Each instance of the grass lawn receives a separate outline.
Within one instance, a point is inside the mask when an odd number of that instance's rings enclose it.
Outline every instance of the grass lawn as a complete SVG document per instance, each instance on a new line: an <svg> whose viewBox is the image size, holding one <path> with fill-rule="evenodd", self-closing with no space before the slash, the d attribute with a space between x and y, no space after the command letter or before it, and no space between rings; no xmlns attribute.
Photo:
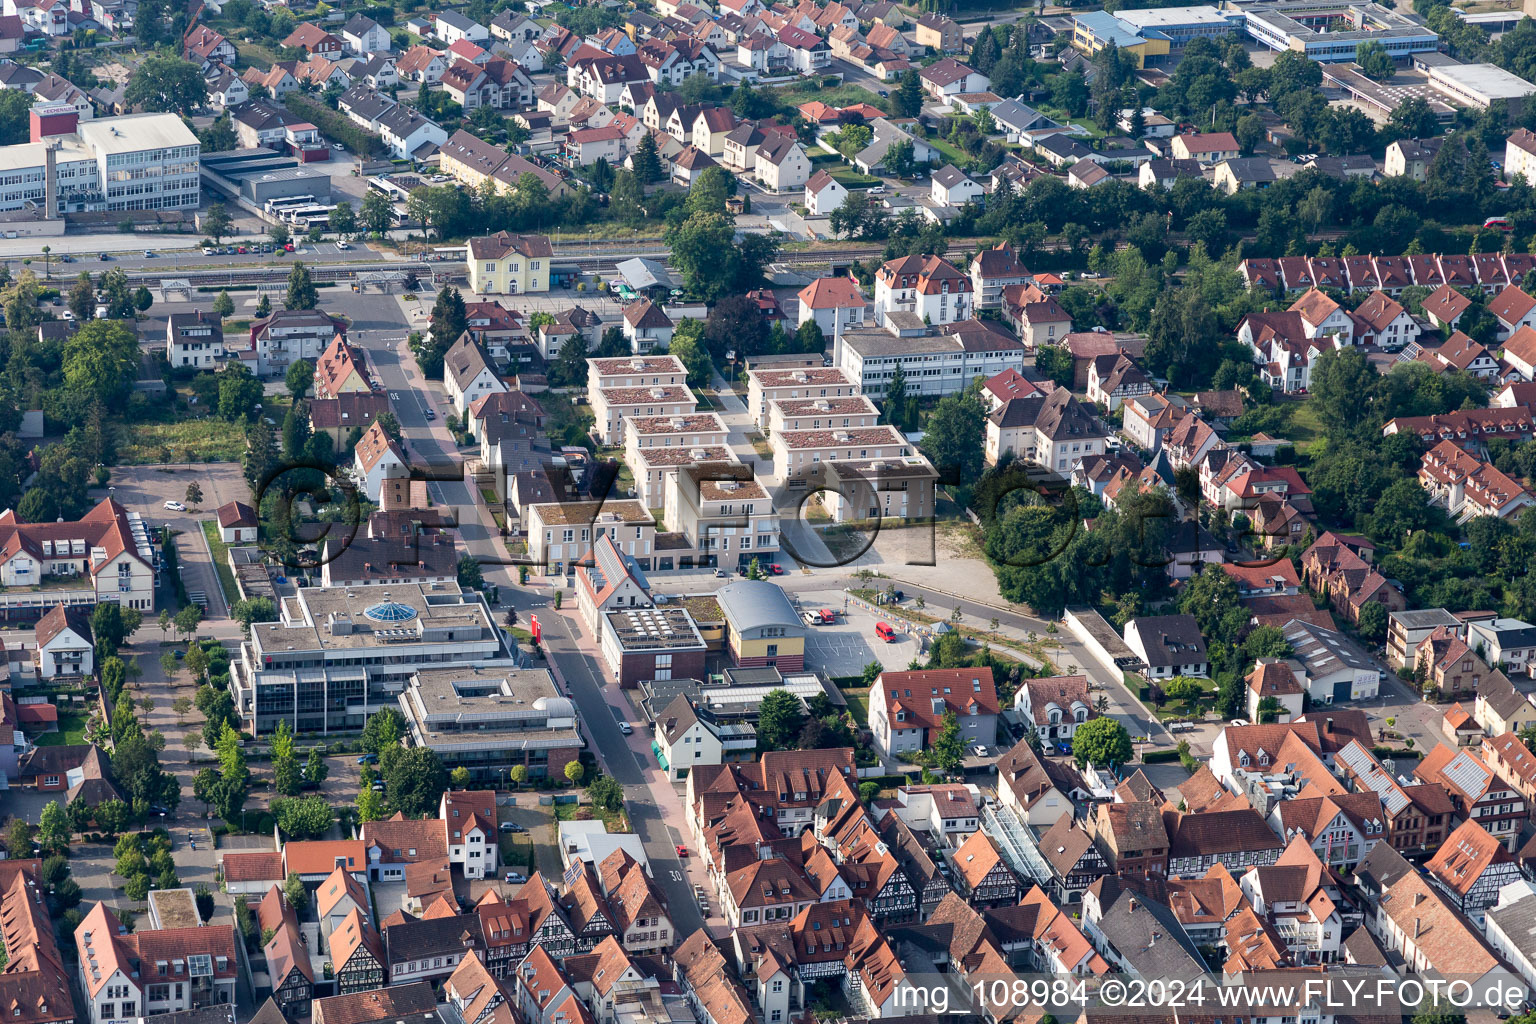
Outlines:
<svg viewBox="0 0 1536 1024"><path fill-rule="evenodd" d="M924 141L945 155L949 161L958 165L967 163L971 158L952 144L936 137L930 137Z"/></svg>
<svg viewBox="0 0 1536 1024"><path fill-rule="evenodd" d="M135 425L129 439L120 452L120 463L126 465L158 464L166 460L168 450L171 462L185 462L190 451L196 461L213 462L237 462L244 456L246 449L244 430L236 424L214 418L202 418L174 423L148 423Z"/></svg>
<svg viewBox="0 0 1536 1024"><path fill-rule="evenodd" d="M1216 682L1208 679L1192 679L1201 685L1200 697L1190 700L1165 700L1161 707L1154 707L1155 712L1160 720L1170 720L1201 716L1215 706L1213 702L1217 691Z"/></svg>
<svg viewBox="0 0 1536 1024"><path fill-rule="evenodd" d="M232 606L240 597L232 569L227 560L227 546L221 538L217 521L205 520L200 524L210 549L221 587L228 605Z"/></svg>
<svg viewBox="0 0 1536 1024"><path fill-rule="evenodd" d="M881 97L857 85L842 84L829 88L820 87L820 78L816 77L796 84L769 90L779 102L789 107L797 107L802 104L816 99L831 106L842 107L866 102L884 110L888 105Z"/></svg>
<svg viewBox="0 0 1536 1024"><path fill-rule="evenodd" d="M881 184L882 179L874 176L864 174L852 168L837 168L829 172L832 178L848 189L859 189L866 188Z"/></svg>
<svg viewBox="0 0 1536 1024"><path fill-rule="evenodd" d="M32 738L35 745L41 746L62 745L76 745L86 743L86 729L88 716L86 712L60 709L58 727L58 731L43 733Z"/></svg>
<svg viewBox="0 0 1536 1024"><path fill-rule="evenodd" d="M867 687L862 688L843 688L841 692L847 702L848 708L856 722L861 728L868 728L869 694L871 690Z"/></svg>

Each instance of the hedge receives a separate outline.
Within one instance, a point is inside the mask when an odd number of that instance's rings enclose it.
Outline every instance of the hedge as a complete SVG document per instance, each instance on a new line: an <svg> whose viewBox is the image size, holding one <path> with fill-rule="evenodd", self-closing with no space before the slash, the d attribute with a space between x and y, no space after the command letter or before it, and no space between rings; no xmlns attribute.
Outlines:
<svg viewBox="0 0 1536 1024"><path fill-rule="evenodd" d="M377 134L362 128L344 114L295 91L283 100L288 110L300 116L320 129L322 133L340 142L355 154L367 157L382 155L388 151Z"/></svg>
<svg viewBox="0 0 1536 1024"><path fill-rule="evenodd" d="M1177 749L1170 750L1156 750L1145 753L1142 758L1143 764L1164 763L1171 762L1179 760L1179 753Z"/></svg>

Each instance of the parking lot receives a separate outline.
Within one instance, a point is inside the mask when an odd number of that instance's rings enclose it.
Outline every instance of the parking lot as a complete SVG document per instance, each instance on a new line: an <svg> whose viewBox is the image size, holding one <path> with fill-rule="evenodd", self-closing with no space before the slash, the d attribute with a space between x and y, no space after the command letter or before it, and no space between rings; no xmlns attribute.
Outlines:
<svg viewBox="0 0 1536 1024"><path fill-rule="evenodd" d="M249 491L239 465L234 463L211 463L187 466L139 467L114 467L109 490L97 493L97 497L111 496L126 508L141 514L153 530L165 524L174 531L185 584L189 592L201 592L206 596L210 615L228 614L199 521L212 518L218 506L233 500L249 501ZM203 493L203 504L184 512L167 511L163 506L166 501L184 502L188 483L197 482Z"/></svg>
<svg viewBox="0 0 1536 1024"><path fill-rule="evenodd" d="M840 592L814 592L801 595L797 598L798 610L809 611L827 608L836 613L836 624L806 626L806 666L820 670L829 677L860 675L867 664L877 659L887 669L906 670L913 659L923 655L923 640L908 630L910 626L898 618L881 618ZM876 625L883 621L892 628L895 639L890 643L877 638Z"/></svg>

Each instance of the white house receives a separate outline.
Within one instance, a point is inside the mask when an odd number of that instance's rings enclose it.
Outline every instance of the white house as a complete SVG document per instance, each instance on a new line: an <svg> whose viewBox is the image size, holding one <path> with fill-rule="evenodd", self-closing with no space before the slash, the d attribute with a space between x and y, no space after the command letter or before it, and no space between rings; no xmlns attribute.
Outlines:
<svg viewBox="0 0 1536 1024"><path fill-rule="evenodd" d="M508 391L507 386L496 373L485 350L469 331L465 331L444 355L444 390L452 402L461 420L465 418L471 405L476 401L488 395Z"/></svg>
<svg viewBox="0 0 1536 1024"><path fill-rule="evenodd" d="M219 507L216 512L219 524L221 539L225 544L234 545L253 543L257 540L258 524L256 511L250 506L241 501L231 501Z"/></svg>
<svg viewBox="0 0 1536 1024"><path fill-rule="evenodd" d="M408 464L403 451L395 440L387 434L379 422L375 421L362 436L355 449L354 470L370 500L378 503L385 480L409 475Z"/></svg>
<svg viewBox="0 0 1536 1024"><path fill-rule="evenodd" d="M841 206L848 196L848 190L824 169L815 172L806 183L804 201L807 211L814 216L826 216Z"/></svg>
<svg viewBox="0 0 1536 1024"><path fill-rule="evenodd" d="M439 815L445 825L450 864L459 867L467 879L476 879L495 876L498 861L497 854L498 842L495 792L491 790L465 791L450 791L444 793L441 799Z"/></svg>
<svg viewBox="0 0 1536 1024"><path fill-rule="evenodd" d="M1192 615L1176 614L1170 615L1137 617L1125 622L1123 639L1148 667L1147 676L1153 679L1165 679L1177 676L1204 677L1208 674L1209 665L1205 642L1195 619Z"/></svg>
<svg viewBox="0 0 1536 1024"><path fill-rule="evenodd" d="M388 31L372 19L362 14L354 14L341 29L341 39L351 54L364 57L378 53L388 53L392 47L391 39Z"/></svg>
<svg viewBox="0 0 1536 1024"><path fill-rule="evenodd" d="M931 180L931 198L938 206L959 207L974 201L980 201L984 195L984 190L981 185L949 163L933 174Z"/></svg>
<svg viewBox="0 0 1536 1024"><path fill-rule="evenodd" d="M226 358L221 316L197 310L190 312L172 312L167 320L167 356L169 364L173 369L187 368L197 370L214 369L223 364Z"/></svg>
<svg viewBox="0 0 1536 1024"><path fill-rule="evenodd" d="M797 296L799 303L797 327L813 319L826 338L831 339L839 332L861 327L865 322L867 303L856 282L850 277L830 277L819 279L801 289Z"/></svg>
<svg viewBox="0 0 1536 1024"><path fill-rule="evenodd" d="M1032 723L1044 749L1051 750L1058 742L1071 740L1079 726L1096 717L1086 675L1071 675L1024 680L1015 697L1015 708L1026 721Z"/></svg>
<svg viewBox="0 0 1536 1024"><path fill-rule="evenodd" d="M1000 710L991 668L968 668L883 672L870 690L869 721L875 747L885 757L932 747L947 713L954 712L966 748L995 744L997 720Z"/></svg>
<svg viewBox="0 0 1536 1024"><path fill-rule="evenodd" d="M84 606L72 606L56 605L38 621L34 633L37 644L37 663L40 677L45 680L61 677L88 677L93 675L93 643L89 610Z"/></svg>

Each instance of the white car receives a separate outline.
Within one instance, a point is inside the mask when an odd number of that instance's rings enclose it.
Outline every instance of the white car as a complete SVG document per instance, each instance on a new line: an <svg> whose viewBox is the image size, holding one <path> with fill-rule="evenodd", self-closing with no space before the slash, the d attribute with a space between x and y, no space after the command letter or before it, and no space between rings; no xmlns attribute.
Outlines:
<svg viewBox="0 0 1536 1024"><path fill-rule="evenodd" d="M342 251L349 250L351 247L349 243L345 241L338 241L335 243L337 249Z"/></svg>
<svg viewBox="0 0 1536 1024"><path fill-rule="evenodd" d="M187 507L184 503L172 500L166 500L163 504L163 508L168 511L181 512L185 512Z"/></svg>
<svg viewBox="0 0 1536 1024"><path fill-rule="evenodd" d="M74 321L76 318L74 313L68 309L61 312L61 318L65 321Z"/></svg>
<svg viewBox="0 0 1536 1024"><path fill-rule="evenodd" d="M206 247L206 246L202 248L202 254L205 256L210 256L214 255L214 249L211 247Z"/></svg>

